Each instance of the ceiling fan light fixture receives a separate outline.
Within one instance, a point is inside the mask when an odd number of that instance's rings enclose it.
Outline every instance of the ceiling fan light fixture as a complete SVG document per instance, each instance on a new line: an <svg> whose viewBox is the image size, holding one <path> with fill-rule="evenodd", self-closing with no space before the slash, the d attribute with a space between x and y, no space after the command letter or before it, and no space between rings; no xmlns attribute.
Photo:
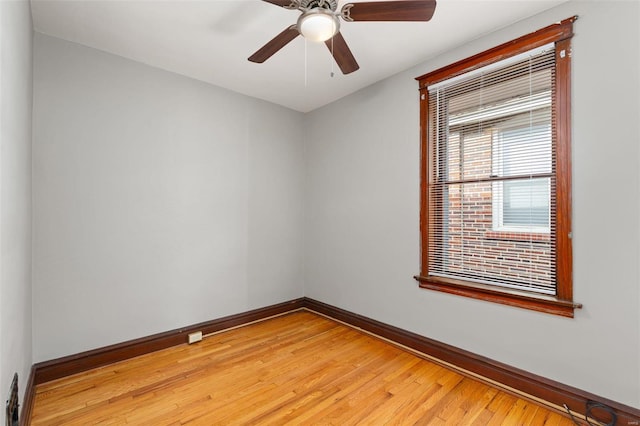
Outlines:
<svg viewBox="0 0 640 426"><path fill-rule="evenodd" d="M339 21L337 16L332 11L322 8L314 8L302 14L298 20L297 25L298 30L302 36L311 41L316 42L323 42L332 38L339 30Z"/></svg>

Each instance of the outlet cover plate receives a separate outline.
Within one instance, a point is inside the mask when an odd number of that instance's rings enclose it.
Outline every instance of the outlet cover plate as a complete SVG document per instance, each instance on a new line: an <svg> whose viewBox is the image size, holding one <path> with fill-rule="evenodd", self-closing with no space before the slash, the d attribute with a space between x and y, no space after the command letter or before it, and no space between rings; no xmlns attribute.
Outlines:
<svg viewBox="0 0 640 426"><path fill-rule="evenodd" d="M188 343L191 344L201 341L203 337L202 331L197 331L199 332L196 332L188 334Z"/></svg>

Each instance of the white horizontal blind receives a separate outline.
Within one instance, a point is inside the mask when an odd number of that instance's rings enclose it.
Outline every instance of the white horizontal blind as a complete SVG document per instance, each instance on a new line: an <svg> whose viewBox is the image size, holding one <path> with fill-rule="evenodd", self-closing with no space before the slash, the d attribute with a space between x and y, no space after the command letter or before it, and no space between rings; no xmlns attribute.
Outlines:
<svg viewBox="0 0 640 426"><path fill-rule="evenodd" d="M428 270L429 276L463 280L548 294L556 293L555 250L555 178L553 100L555 76L555 50L552 44L428 87L431 140L434 157L430 168Z"/></svg>

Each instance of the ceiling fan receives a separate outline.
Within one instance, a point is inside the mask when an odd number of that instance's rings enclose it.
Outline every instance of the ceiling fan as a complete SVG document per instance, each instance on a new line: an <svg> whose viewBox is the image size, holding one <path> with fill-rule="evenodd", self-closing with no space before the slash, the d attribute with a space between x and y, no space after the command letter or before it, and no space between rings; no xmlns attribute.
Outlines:
<svg viewBox="0 0 640 426"><path fill-rule="evenodd" d="M318 42L325 42L344 75L348 74L360 68L340 31L340 18L346 22L363 21L429 21L435 12L436 0L405 0L350 3L345 4L338 13L337 8L337 0L262 0L287 9L302 11L296 23L287 28L248 58L250 62L262 63L276 53L299 35L311 41Z"/></svg>

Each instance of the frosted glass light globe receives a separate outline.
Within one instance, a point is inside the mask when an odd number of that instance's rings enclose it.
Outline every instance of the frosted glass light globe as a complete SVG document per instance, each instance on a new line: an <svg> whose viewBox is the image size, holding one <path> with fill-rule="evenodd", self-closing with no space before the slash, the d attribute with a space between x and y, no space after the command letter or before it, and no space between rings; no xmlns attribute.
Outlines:
<svg viewBox="0 0 640 426"><path fill-rule="evenodd" d="M333 37L339 31L339 22L336 16L326 9L316 8L300 16L297 25L299 32L307 39L314 42L323 42Z"/></svg>

